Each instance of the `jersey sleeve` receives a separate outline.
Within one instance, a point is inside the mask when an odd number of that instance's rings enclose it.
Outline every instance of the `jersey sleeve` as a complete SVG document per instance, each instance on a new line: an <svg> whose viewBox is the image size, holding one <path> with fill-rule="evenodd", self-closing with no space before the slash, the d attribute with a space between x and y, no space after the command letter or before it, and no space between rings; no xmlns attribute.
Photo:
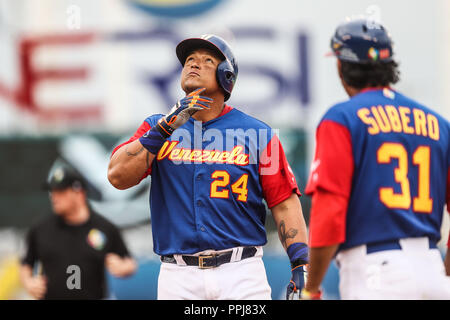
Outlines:
<svg viewBox="0 0 450 320"><path fill-rule="evenodd" d="M315 247L326 246L341 243L345 241L346 213L350 196L354 166L352 151L351 135L348 129L343 125L330 120L325 120L320 123L316 133L316 148L314 160L311 166L311 171L305 191L306 194L312 195L312 206L310 216L310 246Z"/></svg>
<svg viewBox="0 0 450 320"><path fill-rule="evenodd" d="M271 208L285 200L295 193L299 196L301 196L294 174L287 160L283 149L281 143L275 134L261 154L259 165L260 182L262 187L264 197L269 208Z"/></svg>
<svg viewBox="0 0 450 320"><path fill-rule="evenodd" d="M112 227L111 234L112 239L111 244L110 251L122 257L129 257L130 255L122 236L118 228L114 226Z"/></svg>
<svg viewBox="0 0 450 320"><path fill-rule="evenodd" d="M335 193L348 198L351 192L351 182L353 174L354 161L353 161L351 137L347 128L343 125L330 120L323 120L320 124L317 130L316 137L316 148L314 160L311 166L311 170L305 193L312 194L319 188Z"/></svg>
<svg viewBox="0 0 450 320"><path fill-rule="evenodd" d="M310 214L309 229L309 246L313 248L316 247L323 247L343 243L345 240L346 224L346 217L347 203L348 199L340 195L319 189L314 192L312 199L312 205Z"/></svg>
<svg viewBox="0 0 450 320"><path fill-rule="evenodd" d="M23 257L22 258L21 263L33 267L33 266L37 259L37 255L36 248L35 243L36 245L35 234L34 229L33 228L28 231L25 241L26 247L26 251Z"/></svg>
<svg viewBox="0 0 450 320"><path fill-rule="evenodd" d="M129 140L120 144L114 148L111 154L111 156L119 149L123 146L132 142L138 139L151 128L150 124L146 121L144 121ZM145 178L149 175L151 175L151 173L152 167L150 166L149 168L144 174L141 178L141 180Z"/></svg>

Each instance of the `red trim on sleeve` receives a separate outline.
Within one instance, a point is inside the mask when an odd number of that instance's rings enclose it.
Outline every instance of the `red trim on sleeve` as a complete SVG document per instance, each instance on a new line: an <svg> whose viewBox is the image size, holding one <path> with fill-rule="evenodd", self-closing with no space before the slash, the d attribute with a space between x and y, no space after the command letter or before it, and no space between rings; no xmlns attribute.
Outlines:
<svg viewBox="0 0 450 320"><path fill-rule="evenodd" d="M264 198L265 198L269 208L271 208L285 200L295 193L299 196L301 196L293 171L289 165L280 141L276 135L275 135L268 144L266 148L261 155L259 166L260 181L263 191Z"/></svg>
<svg viewBox="0 0 450 320"><path fill-rule="evenodd" d="M319 189L314 192L312 199L312 206L310 214L309 229L309 247L321 247L333 245L345 242L346 222L346 215L348 202L347 198Z"/></svg>
<svg viewBox="0 0 450 320"><path fill-rule="evenodd" d="M114 148L111 154L111 156L121 147L136 140L149 130L151 129L151 127L145 120L129 140L125 142L120 144Z"/></svg>
<svg viewBox="0 0 450 320"><path fill-rule="evenodd" d="M311 167L310 175L305 192L312 195L312 204L309 229L310 235L310 247L316 247L327 246L345 242L346 217L348 202L351 193L352 181L354 166L351 137L349 130L344 126L336 122L329 120L325 120L320 123L316 133L316 146L315 157Z"/></svg>
<svg viewBox="0 0 450 320"><path fill-rule="evenodd" d="M314 161L311 165L311 170L305 193L312 194L319 188L323 189L330 192L338 194L347 198L350 197L354 164L352 150L352 145L350 133L346 127L333 121L326 120L321 122L317 130L316 137L316 148Z"/></svg>
<svg viewBox="0 0 450 320"><path fill-rule="evenodd" d="M145 133L152 128L151 127L145 120L129 140L125 142L120 144L114 148L111 154L111 158L118 149L119 149L123 146L132 142L138 139ZM151 165L146 172L142 177L141 180L148 176L149 175L151 175Z"/></svg>

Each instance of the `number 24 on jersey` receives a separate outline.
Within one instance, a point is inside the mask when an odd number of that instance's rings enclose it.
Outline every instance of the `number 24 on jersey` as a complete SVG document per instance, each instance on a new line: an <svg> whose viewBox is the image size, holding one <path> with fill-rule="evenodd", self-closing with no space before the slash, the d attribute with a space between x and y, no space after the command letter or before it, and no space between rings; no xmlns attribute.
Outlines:
<svg viewBox="0 0 450 320"><path fill-rule="evenodd" d="M230 197L230 193L228 187L230 183L230 176L228 172L223 170L215 170L210 176L215 180L211 183L210 190L210 198L218 198L227 199ZM242 174L235 182L231 184L231 192L237 195L237 200L243 202L247 202L248 192L247 186L248 182L248 174Z"/></svg>

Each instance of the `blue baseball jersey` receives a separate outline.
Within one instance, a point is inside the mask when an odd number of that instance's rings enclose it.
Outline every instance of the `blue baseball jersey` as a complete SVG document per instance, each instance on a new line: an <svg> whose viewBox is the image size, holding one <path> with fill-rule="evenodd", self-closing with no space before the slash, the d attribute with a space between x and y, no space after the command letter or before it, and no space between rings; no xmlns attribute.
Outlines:
<svg viewBox="0 0 450 320"><path fill-rule="evenodd" d="M224 111L219 117L204 123L191 119L172 134L158 152L148 173L151 177L150 204L154 250L158 255L179 254L191 254L209 249L220 250L240 246L255 246L264 245L267 241L265 229L266 205L270 208L288 198L294 193L300 194L294 175L288 164L281 145L274 131L266 124L236 109L225 105ZM163 115L153 115L148 118L127 143L136 139L156 124Z"/></svg>
<svg viewBox="0 0 450 320"><path fill-rule="evenodd" d="M339 103L328 110L321 120L316 133L317 139L316 153L306 191L309 194L322 194L321 201L312 208L310 226L311 246L322 246L341 243L340 249L346 249L357 245L389 241L410 237L428 237L435 243L439 240L444 204L449 202L450 166L450 126L448 121L432 110L390 88L365 90L343 103ZM328 199L327 208L323 207L324 199Z"/></svg>

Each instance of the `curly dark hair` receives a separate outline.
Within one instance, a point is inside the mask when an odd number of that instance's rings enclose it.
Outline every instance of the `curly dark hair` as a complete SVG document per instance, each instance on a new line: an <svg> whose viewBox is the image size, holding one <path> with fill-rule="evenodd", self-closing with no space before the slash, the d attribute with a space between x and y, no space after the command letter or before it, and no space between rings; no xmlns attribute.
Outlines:
<svg viewBox="0 0 450 320"><path fill-rule="evenodd" d="M398 64L394 61L385 63L383 62L374 62L367 64L360 64L341 61L341 72L343 80L350 86L357 89L361 89L369 87L386 86L397 83L399 80L400 71L398 69Z"/></svg>

